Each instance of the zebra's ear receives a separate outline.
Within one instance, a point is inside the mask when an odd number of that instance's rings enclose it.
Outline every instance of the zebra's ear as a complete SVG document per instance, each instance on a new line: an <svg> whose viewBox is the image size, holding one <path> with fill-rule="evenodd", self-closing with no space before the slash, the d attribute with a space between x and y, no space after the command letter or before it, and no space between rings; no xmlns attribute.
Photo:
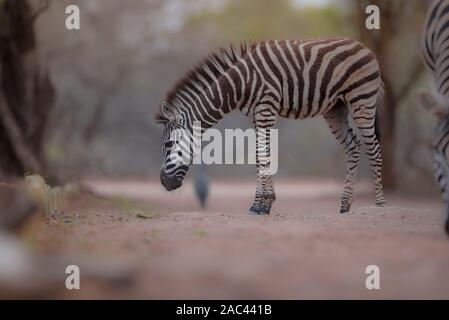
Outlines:
<svg viewBox="0 0 449 320"><path fill-rule="evenodd" d="M180 114L171 106L166 102L164 100L161 104L161 109L160 107L162 117L166 119L168 123L169 122L174 122L180 124L182 124L182 118Z"/></svg>
<svg viewBox="0 0 449 320"><path fill-rule="evenodd" d="M173 110L172 110L167 102L163 101L162 100L161 107L161 114L166 118L169 120L174 120L174 114Z"/></svg>
<svg viewBox="0 0 449 320"><path fill-rule="evenodd" d="M449 106L446 106L441 103L431 92L427 91L420 91L416 94L416 98L419 104L425 109L431 112L437 116L440 117L448 116L449 114Z"/></svg>
<svg viewBox="0 0 449 320"><path fill-rule="evenodd" d="M167 102L163 101L160 106L160 110L157 114L155 119L157 123L161 124L165 124L172 121L176 121L178 119L177 118L176 114L172 108Z"/></svg>
<svg viewBox="0 0 449 320"><path fill-rule="evenodd" d="M157 124L161 124L166 125L170 120L171 122L171 113L170 109L168 105L165 101L163 101L160 106L159 110L155 116L155 121Z"/></svg>

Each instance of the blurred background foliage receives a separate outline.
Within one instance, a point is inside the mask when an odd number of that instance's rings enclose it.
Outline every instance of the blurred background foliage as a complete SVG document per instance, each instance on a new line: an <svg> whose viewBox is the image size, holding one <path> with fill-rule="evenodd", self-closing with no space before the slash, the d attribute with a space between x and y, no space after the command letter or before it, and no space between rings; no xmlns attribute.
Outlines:
<svg viewBox="0 0 449 320"><path fill-rule="evenodd" d="M291 0L281 0L277 1L267 0L248 0L244 1L227 1L220 10L205 10L193 15L187 20L187 24L196 30L207 29L212 38L220 41L232 40L237 41L245 41L249 39L290 39L319 37L325 35L338 35L344 32L345 26L342 18L342 14L334 4L320 7L312 6L304 6L300 7Z"/></svg>
<svg viewBox="0 0 449 320"><path fill-rule="evenodd" d="M161 101L174 82L212 50L229 43L237 44L242 41L268 39L298 39L334 35L346 35L359 38L366 36L361 31L361 18L366 17L360 6L363 1L341 0L316 1L282 0L60 0L52 2L36 22L36 33L39 58L49 68L57 98L47 133L45 153L50 171L66 180L97 176L120 177L148 177L156 179L161 164L161 128L153 122L153 116ZM419 64L419 37L426 6L422 0L403 1L407 6L389 7L402 1L374 1L389 10L398 10L394 17L383 17L381 26L391 39L386 56L384 69L392 83L392 91L402 93L397 103L396 138L394 160L401 187L416 186L427 190L433 185L430 168L429 139L435 120L416 106L413 94L415 88L428 85L422 69L412 73L414 65ZM322 119L311 119L298 122L281 119L278 124L280 141L280 169L278 175L282 177L329 177L342 179L344 174L344 152L334 139ZM209 171L214 178L254 177L255 167L227 166L212 166ZM69 31L65 29L65 7L70 4L79 5L81 12L81 31ZM228 116L220 123L219 128L249 127L249 121L237 112ZM365 161L360 177L368 177ZM381 36L373 31L367 36L375 39ZM411 81L404 94L400 89ZM29 0L35 7L39 0ZM419 186L409 183L420 180ZM394 30L389 27L394 19Z"/></svg>

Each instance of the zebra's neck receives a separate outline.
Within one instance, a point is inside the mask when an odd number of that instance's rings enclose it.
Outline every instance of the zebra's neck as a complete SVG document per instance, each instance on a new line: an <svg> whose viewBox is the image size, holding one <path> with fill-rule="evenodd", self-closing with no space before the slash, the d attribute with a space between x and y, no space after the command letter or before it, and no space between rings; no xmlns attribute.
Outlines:
<svg viewBox="0 0 449 320"><path fill-rule="evenodd" d="M203 131L213 126L228 113L236 109L242 110L252 105L257 96L253 91L255 83L260 81L256 72L251 73L245 58L241 58L217 76L210 73L209 83L204 81L200 83L198 81L205 80L200 78L197 82L192 80L191 86L184 86L177 95L177 102L178 110L182 116L186 120L185 124L187 128L191 129L195 123L200 123Z"/></svg>

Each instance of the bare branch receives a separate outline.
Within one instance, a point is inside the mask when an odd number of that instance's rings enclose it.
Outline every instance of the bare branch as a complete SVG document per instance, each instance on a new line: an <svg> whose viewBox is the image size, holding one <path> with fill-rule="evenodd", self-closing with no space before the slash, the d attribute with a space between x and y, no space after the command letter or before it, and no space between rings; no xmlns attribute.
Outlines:
<svg viewBox="0 0 449 320"><path fill-rule="evenodd" d="M40 172L41 169L38 161L25 142L22 133L19 128L12 114L9 109L8 105L3 93L3 90L0 90L0 108L1 122L3 125L6 132L9 137L12 147L17 157L23 166L26 171L36 172Z"/></svg>
<svg viewBox="0 0 449 320"><path fill-rule="evenodd" d="M411 73L407 80L402 87L397 92L394 96L392 100L393 100L393 105L396 106L409 92L413 87L415 84L419 79L424 69L423 65L419 59L417 59L417 60L414 64L414 68Z"/></svg>
<svg viewBox="0 0 449 320"><path fill-rule="evenodd" d="M52 0L41 0L37 10L36 10L33 14L31 18L33 22L34 21L45 11L49 8L51 1Z"/></svg>

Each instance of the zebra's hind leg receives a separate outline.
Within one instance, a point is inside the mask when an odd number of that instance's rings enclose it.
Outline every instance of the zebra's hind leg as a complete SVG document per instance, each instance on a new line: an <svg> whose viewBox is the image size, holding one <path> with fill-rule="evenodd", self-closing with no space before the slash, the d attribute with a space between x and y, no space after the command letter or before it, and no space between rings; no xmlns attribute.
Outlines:
<svg viewBox="0 0 449 320"><path fill-rule="evenodd" d="M276 172L273 172L272 154L270 148L271 134L274 127L277 115L273 106L269 105L260 105L255 108L254 122L256 129L256 164L258 172L257 177L257 185L255 199L249 210L249 214L264 215L270 214L271 208L276 198L272 176Z"/></svg>
<svg viewBox="0 0 449 320"><path fill-rule="evenodd" d="M369 163L374 182L376 196L375 201L375 205L379 207L385 207L385 201L382 182L382 164L381 149L375 131L375 121L376 107L374 103L372 106L366 105L352 106L350 109L355 124L360 132L362 140L366 148L366 153Z"/></svg>
<svg viewBox="0 0 449 320"><path fill-rule="evenodd" d="M353 201L353 189L357 174L360 157L360 141L349 124L348 117L348 108L340 101L334 108L324 115L324 117L332 133L335 137L343 146L347 157L347 162L346 175L343 193L341 197L341 202L340 213L345 213L349 212Z"/></svg>

